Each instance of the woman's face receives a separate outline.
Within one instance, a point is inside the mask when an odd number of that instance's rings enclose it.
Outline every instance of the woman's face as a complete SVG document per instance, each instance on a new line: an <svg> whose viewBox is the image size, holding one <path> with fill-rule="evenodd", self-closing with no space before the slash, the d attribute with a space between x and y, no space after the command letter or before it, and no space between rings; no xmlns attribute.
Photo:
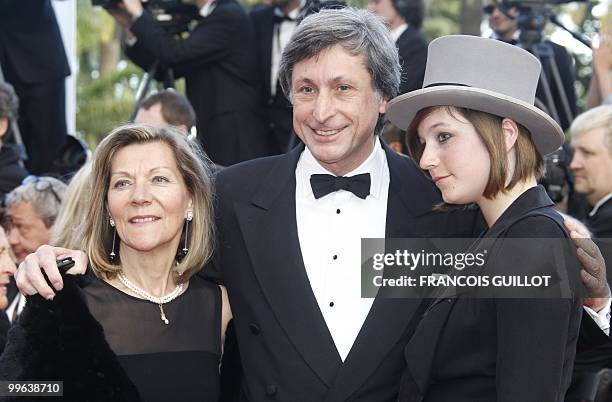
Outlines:
<svg viewBox="0 0 612 402"><path fill-rule="evenodd" d="M489 178L491 164L489 155L482 140L472 124L454 110L452 115L444 108L437 108L420 123L417 129L420 142L425 146L419 164L422 169L427 170L438 188L441 190L444 201L451 204L465 204L473 202L477 202L481 199Z"/></svg>
<svg viewBox="0 0 612 402"><path fill-rule="evenodd" d="M169 146L162 142L151 142L153 143L128 145L117 152L111 162L111 173L107 199L107 205L110 216L114 219L121 246L121 252L133 251L144 252L166 250L174 255L178 247L187 209L191 207L191 198L178 168L173 152Z"/></svg>

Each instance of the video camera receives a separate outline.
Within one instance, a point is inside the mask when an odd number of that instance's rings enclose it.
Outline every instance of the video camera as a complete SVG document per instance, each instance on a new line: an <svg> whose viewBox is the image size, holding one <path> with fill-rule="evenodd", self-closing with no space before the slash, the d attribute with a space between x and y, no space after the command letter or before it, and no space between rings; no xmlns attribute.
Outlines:
<svg viewBox="0 0 612 402"><path fill-rule="evenodd" d="M199 10L195 5L183 3L181 0L141 0L143 7L150 12L162 27L171 34L179 34L187 31L191 22L199 17ZM92 6L100 6L106 9L116 9L121 0L92 0Z"/></svg>
<svg viewBox="0 0 612 402"><path fill-rule="evenodd" d="M506 10L515 7L518 11L518 15L516 18L518 28L521 32L520 42L526 46L529 47L542 41L542 31L548 20L552 21L557 20L553 11L554 6L575 2L586 2L589 0L501 0L500 5Z"/></svg>
<svg viewBox="0 0 612 402"><path fill-rule="evenodd" d="M515 18L517 26L520 31L519 46L530 51L538 56L543 65L547 63L554 63L554 54L552 48L544 43L543 29L549 21L565 29L557 19L554 10L554 6L574 2L584 2L588 0L500 0L499 4L505 15L512 7L519 11ZM544 157L545 174L541 181L551 199L555 202L560 202L564 196L564 188L570 181L569 165L572 157L568 147L564 146L557 151ZM559 122L554 113L549 112L553 102L549 99L541 99L545 110ZM565 110L567 120L571 122L573 116ZM567 99L564 92L560 88L561 95Z"/></svg>

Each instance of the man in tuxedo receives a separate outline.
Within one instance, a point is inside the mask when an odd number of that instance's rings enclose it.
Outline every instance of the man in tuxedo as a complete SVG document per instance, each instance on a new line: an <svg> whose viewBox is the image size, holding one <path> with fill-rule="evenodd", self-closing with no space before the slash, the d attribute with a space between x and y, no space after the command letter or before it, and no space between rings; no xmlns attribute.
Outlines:
<svg viewBox="0 0 612 402"><path fill-rule="evenodd" d="M398 46L402 74L400 86L400 95L417 89L421 89L423 82L427 57L428 42L421 32L421 28L425 13L425 5L423 0L371 0L368 5L368 10L382 17L388 25L392 36Z"/></svg>
<svg viewBox="0 0 612 402"><path fill-rule="evenodd" d="M159 72L171 68L175 77L185 77L187 97L193 106L197 117L198 138L213 162L226 166L254 158L272 154L271 142L264 124L264 118L258 100L255 51L251 24L240 4L234 0L189 0L184 2L194 4L199 10L200 18L187 39L178 39L163 29L148 10L144 10L140 0L124 0L119 4L121 8L109 11L126 29L126 55L143 69L149 70L155 61L159 62Z"/></svg>
<svg viewBox="0 0 612 402"><path fill-rule="evenodd" d="M65 78L70 72L60 32L50 0L5 0L0 3L0 66L6 80L13 85L20 100L19 118L18 122L28 156L26 166L31 173L39 175L56 171L53 162L66 142L67 132L65 106Z"/></svg>
<svg viewBox="0 0 612 402"><path fill-rule="evenodd" d="M401 67L401 73L400 94L422 88L427 57L428 42L420 31L425 13L425 5L423 0L371 0L368 5L368 10L382 17L387 24L398 49ZM382 137L389 146L397 152L406 154L407 150L404 143L405 132L387 122Z"/></svg>
<svg viewBox="0 0 612 402"><path fill-rule="evenodd" d="M419 318L417 299L360 298L360 240L369 237L465 236L473 233L477 217L471 212L434 213L431 207L441 200L438 193L411 161L390 151L378 138L387 101L397 93L400 81L399 61L395 44L381 20L365 10L324 10L305 18L284 51L279 74L281 86L293 104L294 130L305 145L281 156L255 160L226 169L217 175L219 247L215 262L220 281L226 284L231 300L244 374L241 392L245 400L318 401L390 401L395 400L400 372L403 367L402 350Z"/></svg>
<svg viewBox="0 0 612 402"><path fill-rule="evenodd" d="M323 10L304 19L285 49L279 69L280 84L293 104L294 131L305 144L284 155L250 161L224 169L216 175L218 246L213 265L203 271L226 285L231 302L243 371L241 400L264 401L395 401L401 373L405 365L402 352L422 314L421 299L361 298L361 238L406 237L469 237L478 230L479 217L474 210L435 212L431 208L442 200L439 193L411 160L390 150L378 138L387 101L397 93L400 81L400 65L395 44L382 20L363 9ZM21 290L29 295L38 289L43 297L53 297L53 291L43 281L39 266L43 267L55 289L61 288L61 277L54 268L56 255L70 255L79 261L75 269L84 272L83 253L45 247L27 258L16 276Z"/></svg>
<svg viewBox="0 0 612 402"><path fill-rule="evenodd" d="M261 102L266 111L268 128L270 135L274 139L275 153L285 153L293 142L292 110L291 104L285 96L278 83L278 70L282 53L302 16L306 0L273 0L270 5L253 9L249 15L253 24L257 49L259 82L260 82Z"/></svg>

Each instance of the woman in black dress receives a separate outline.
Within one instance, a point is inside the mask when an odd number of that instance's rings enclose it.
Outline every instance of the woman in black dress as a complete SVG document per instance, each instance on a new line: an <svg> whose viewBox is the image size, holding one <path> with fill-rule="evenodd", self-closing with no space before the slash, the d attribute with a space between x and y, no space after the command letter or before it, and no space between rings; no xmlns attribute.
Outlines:
<svg viewBox="0 0 612 402"><path fill-rule="evenodd" d="M488 249L489 253L482 274L531 274L559 268L557 261L574 261L571 246L560 215L554 211L552 202L537 181L543 173L542 156L555 150L562 144L564 135L557 123L533 105L541 65L536 58L520 48L490 39L466 36L450 36L437 39L430 44L424 88L398 97L389 103L387 114L392 123L407 130L407 139L412 156L438 187L446 204L478 204L489 228L474 246L474 250ZM445 288L428 306L419 325L405 350L407 366L400 388L400 401L509 402L562 402L570 382L581 313L578 299L566 280L567 287L552 287L554 298L520 298L520 290L507 288L498 293L483 293L497 298L448 297L456 293ZM531 246L517 251L513 244L541 246L545 239L555 239L555 247L538 247L538 255L530 253ZM578 271L570 264L565 274L574 279ZM536 267L535 257L546 263ZM563 288L566 293L554 293ZM486 289L470 289L482 292Z"/></svg>
<svg viewBox="0 0 612 402"><path fill-rule="evenodd" d="M72 400L217 401L219 393L219 367L225 329L231 314L224 289L195 275L210 258L213 248L212 190L209 170L199 147L174 129L157 128L141 125L129 125L113 130L96 149L91 176L91 194L84 232L84 242L93 273L82 278L66 276L63 290L51 302L32 296L17 326L10 334L7 349L0 362L1 377L13 380L64 380L64 395Z"/></svg>

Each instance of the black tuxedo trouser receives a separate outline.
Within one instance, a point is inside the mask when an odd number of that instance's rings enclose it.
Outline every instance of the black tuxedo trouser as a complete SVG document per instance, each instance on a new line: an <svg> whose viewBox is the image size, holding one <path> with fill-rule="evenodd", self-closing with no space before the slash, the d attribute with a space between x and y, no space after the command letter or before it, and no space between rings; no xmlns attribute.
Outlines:
<svg viewBox="0 0 612 402"><path fill-rule="evenodd" d="M19 99L19 118L18 122L23 140L28 156L26 167L31 174L41 175L54 171L53 161L59 156L59 152L66 142L67 131L65 105L65 77L54 80L37 83L23 83L18 79L11 66L7 63L2 65L6 80L13 85Z"/></svg>

